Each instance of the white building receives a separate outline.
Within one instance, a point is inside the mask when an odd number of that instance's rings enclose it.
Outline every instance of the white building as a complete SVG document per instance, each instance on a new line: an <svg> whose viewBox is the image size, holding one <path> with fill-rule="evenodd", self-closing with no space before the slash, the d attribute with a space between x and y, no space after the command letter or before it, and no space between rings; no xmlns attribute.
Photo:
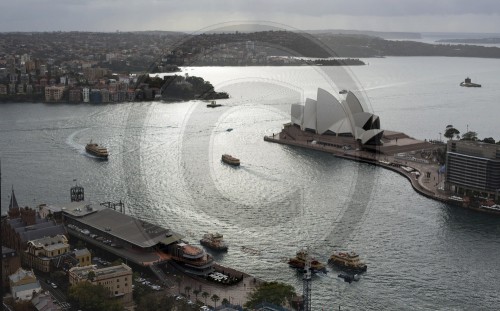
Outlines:
<svg viewBox="0 0 500 311"><path fill-rule="evenodd" d="M305 105L293 104L291 108L291 122L299 127L304 131L312 132L317 134L347 137L352 137L363 144L380 145L383 132L380 128L380 124L379 117L375 115L365 111L362 104L353 92L348 92L346 98L340 101L330 93L323 89L318 88L316 100L308 98L306 100Z"/></svg>
<svg viewBox="0 0 500 311"><path fill-rule="evenodd" d="M14 299L27 300L31 300L33 296L33 292L40 293L42 289L40 284L37 279L32 270L26 270L19 268L15 273L9 276L9 284L11 289L11 293Z"/></svg>
<svg viewBox="0 0 500 311"><path fill-rule="evenodd" d="M83 101L84 102L88 103L90 100L90 89L86 87L85 87L82 89Z"/></svg>

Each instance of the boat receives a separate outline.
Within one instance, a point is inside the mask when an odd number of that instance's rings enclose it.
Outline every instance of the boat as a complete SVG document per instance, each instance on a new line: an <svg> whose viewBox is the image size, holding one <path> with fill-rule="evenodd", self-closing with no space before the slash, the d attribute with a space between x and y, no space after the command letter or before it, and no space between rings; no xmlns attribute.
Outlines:
<svg viewBox="0 0 500 311"><path fill-rule="evenodd" d="M228 154L223 154L222 157L222 161L230 165L239 166L240 164L240 160Z"/></svg>
<svg viewBox="0 0 500 311"><path fill-rule="evenodd" d="M326 272L326 265L320 262L316 259L314 258L308 258L308 252L305 250L301 250L297 252L295 257L289 259L288 262L289 266L297 269L304 270L305 268L306 261L309 259L310 260L310 264L311 272L320 272L318 271Z"/></svg>
<svg viewBox="0 0 500 311"><path fill-rule="evenodd" d="M98 144L92 142L92 140L86 145L85 149L87 152L97 157L107 159L109 154L106 148L98 145Z"/></svg>
<svg viewBox="0 0 500 311"><path fill-rule="evenodd" d="M346 94L349 92L345 89L344 89L340 91L339 90L339 94L342 94L340 95L345 94Z"/></svg>
<svg viewBox="0 0 500 311"><path fill-rule="evenodd" d="M214 233L206 233L200 241L200 244L213 250L220 251L227 251L228 247L226 243L224 242L222 234L218 233L212 234Z"/></svg>
<svg viewBox="0 0 500 311"><path fill-rule="evenodd" d="M217 104L216 101L211 101L211 103L206 105L207 107L212 108L223 106L221 104Z"/></svg>
<svg viewBox="0 0 500 311"><path fill-rule="evenodd" d="M338 274L338 277L344 279L345 282L351 283L352 281L356 281L356 282L360 280L360 276L357 274L352 275L347 273L342 273Z"/></svg>
<svg viewBox="0 0 500 311"><path fill-rule="evenodd" d="M361 262L358 254L354 252L346 252L336 251L330 256L329 263L339 268L359 272L363 272L367 270L367 265Z"/></svg>
<svg viewBox="0 0 500 311"><path fill-rule="evenodd" d="M481 84L473 83L472 83L470 78L468 76L464 81L460 83L460 86L467 87L481 87Z"/></svg>

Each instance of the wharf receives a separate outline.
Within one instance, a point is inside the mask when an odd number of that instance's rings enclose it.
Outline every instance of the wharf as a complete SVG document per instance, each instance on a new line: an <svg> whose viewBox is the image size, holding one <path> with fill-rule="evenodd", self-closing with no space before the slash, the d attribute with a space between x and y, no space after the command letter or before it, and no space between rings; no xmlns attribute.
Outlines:
<svg viewBox="0 0 500 311"><path fill-rule="evenodd" d="M428 198L453 205L459 206L481 212L487 213L500 214L499 212L478 208L450 199L453 194L444 189L444 178L439 172L439 164L415 157L406 159L397 155L403 153L415 153L438 148L441 146L413 139L403 133L387 131L384 137L384 147L373 150L361 150L360 146L351 138L337 137L327 137L302 131L293 126L286 126L280 133L269 136L264 136L264 141L315 150L332 154L337 157L380 166L395 172L407 178L415 191Z"/></svg>

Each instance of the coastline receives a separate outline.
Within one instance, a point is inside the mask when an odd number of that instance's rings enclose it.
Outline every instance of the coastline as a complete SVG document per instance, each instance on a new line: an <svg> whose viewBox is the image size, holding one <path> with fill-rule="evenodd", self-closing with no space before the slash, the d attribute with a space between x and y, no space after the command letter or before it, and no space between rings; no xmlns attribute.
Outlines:
<svg viewBox="0 0 500 311"><path fill-rule="evenodd" d="M416 192L430 199L444 203L488 214L500 215L500 211L489 210L478 207L474 207L464 203L450 199L453 194L444 190L444 179L437 173L439 168L438 164L428 164L409 161L405 161L389 155L360 150L347 150L325 145L313 144L293 139L285 139L291 135L284 134L284 130L278 134L274 134L271 136L264 136L264 141L314 150L331 154L336 157L340 158L369 164L377 166L393 171L406 178ZM408 167L414 169L411 171L402 169Z"/></svg>

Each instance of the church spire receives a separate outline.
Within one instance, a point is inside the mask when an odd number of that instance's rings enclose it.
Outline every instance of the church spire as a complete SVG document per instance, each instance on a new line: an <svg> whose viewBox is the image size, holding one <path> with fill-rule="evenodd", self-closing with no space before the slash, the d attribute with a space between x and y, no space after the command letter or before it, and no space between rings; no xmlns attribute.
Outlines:
<svg viewBox="0 0 500 311"><path fill-rule="evenodd" d="M12 190L10 191L12 191L10 200L9 205L9 210L13 208L18 209L19 209L18 202L17 204L17 199L16 199L13 187L12 185Z"/></svg>

